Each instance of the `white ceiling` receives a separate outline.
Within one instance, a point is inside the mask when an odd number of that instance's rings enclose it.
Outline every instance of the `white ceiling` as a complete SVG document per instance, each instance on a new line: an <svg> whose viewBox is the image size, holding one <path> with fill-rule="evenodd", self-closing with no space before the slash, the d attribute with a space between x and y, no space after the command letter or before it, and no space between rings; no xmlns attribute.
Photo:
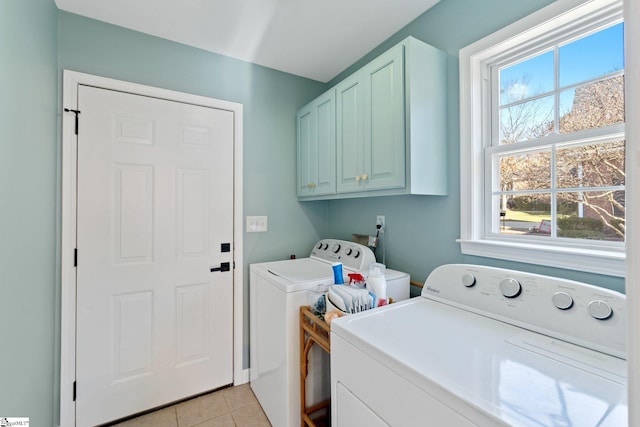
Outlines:
<svg viewBox="0 0 640 427"><path fill-rule="evenodd" d="M328 81L435 4L441 0L55 0L59 9L246 61L324 82Z"/></svg>

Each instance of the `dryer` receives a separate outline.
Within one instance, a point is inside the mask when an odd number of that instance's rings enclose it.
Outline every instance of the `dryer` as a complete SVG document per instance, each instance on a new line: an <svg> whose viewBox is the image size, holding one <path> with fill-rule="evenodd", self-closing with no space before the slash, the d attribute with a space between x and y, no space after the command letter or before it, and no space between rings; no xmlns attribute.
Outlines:
<svg viewBox="0 0 640 427"><path fill-rule="evenodd" d="M250 265L250 375L251 387L273 427L297 427L301 426L300 407L300 361L299 306L309 305L308 290L319 284L333 284L334 279L332 266L333 262L342 262L346 284L348 280L347 274L357 272L367 276L370 264L376 261L370 248L356 243L333 239L323 239L315 244L308 258L304 258L254 264ZM329 357L315 346L310 353L310 377L307 383L307 403L317 403L330 397L330 374ZM386 274L388 295L396 301L409 299L409 274L387 269Z"/></svg>
<svg viewBox="0 0 640 427"><path fill-rule="evenodd" d="M439 267L429 275L420 297L374 310L334 320L331 327L332 423L334 427L423 426L581 426L620 427L627 426L626 299L623 294L583 283L518 271L476 265L452 264Z"/></svg>

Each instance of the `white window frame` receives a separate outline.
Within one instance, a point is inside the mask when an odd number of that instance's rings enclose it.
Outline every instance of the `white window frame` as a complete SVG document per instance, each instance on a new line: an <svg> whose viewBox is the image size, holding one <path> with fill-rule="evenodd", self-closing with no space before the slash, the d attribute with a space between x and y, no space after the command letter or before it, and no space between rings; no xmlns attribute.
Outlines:
<svg viewBox="0 0 640 427"><path fill-rule="evenodd" d="M460 151L461 205L461 236L458 241L464 254L542 265L621 277L625 276L625 250L623 244L608 246L586 241L573 241L566 243L546 238L526 240L520 240L494 234L487 227L488 222L485 196L486 186L491 177L491 171L485 171L485 149L490 146L492 128L489 117L491 109L490 82L490 66L501 62L507 57L525 53L564 37L572 31L622 19L623 13L623 0L558 0L550 5L460 50Z"/></svg>

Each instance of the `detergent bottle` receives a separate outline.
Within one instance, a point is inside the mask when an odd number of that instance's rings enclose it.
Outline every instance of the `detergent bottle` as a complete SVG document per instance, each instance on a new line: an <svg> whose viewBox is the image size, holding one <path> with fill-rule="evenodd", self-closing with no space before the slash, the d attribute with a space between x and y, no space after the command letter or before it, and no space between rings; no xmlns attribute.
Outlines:
<svg viewBox="0 0 640 427"><path fill-rule="evenodd" d="M386 304L387 300L387 287L385 275L386 269L386 265L379 263L373 263L370 265L369 274L367 280L367 287L376 295L378 302L377 306Z"/></svg>

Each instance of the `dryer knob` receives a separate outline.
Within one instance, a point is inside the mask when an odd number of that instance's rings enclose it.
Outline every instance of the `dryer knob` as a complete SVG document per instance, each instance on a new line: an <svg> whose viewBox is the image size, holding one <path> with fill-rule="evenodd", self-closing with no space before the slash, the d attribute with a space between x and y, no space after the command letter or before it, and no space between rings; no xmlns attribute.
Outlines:
<svg viewBox="0 0 640 427"><path fill-rule="evenodd" d="M591 316L598 320L605 320L609 318L614 314L609 304L604 301L600 300L593 300L588 305L588 311Z"/></svg>
<svg viewBox="0 0 640 427"><path fill-rule="evenodd" d="M338 253L340 251L341 247L341 245L337 243L332 246L332 250L334 253Z"/></svg>
<svg viewBox="0 0 640 427"><path fill-rule="evenodd" d="M522 288L520 284L516 279L511 278L507 278L500 281L499 286L501 292L505 297L510 298L515 298L521 294Z"/></svg>
<svg viewBox="0 0 640 427"><path fill-rule="evenodd" d="M556 292L552 297L552 301L555 307L561 310L567 310L573 306L573 299L568 293L564 292Z"/></svg>
<svg viewBox="0 0 640 427"><path fill-rule="evenodd" d="M462 277L462 282L465 287L473 287L476 283L476 279L473 275L469 273L465 273Z"/></svg>
<svg viewBox="0 0 640 427"><path fill-rule="evenodd" d="M352 248L348 248L346 252L347 257L348 256L352 255L353 251L353 249Z"/></svg>
<svg viewBox="0 0 640 427"><path fill-rule="evenodd" d="M329 244L325 243L323 244L323 248L321 249L326 250L328 249L328 245Z"/></svg>
<svg viewBox="0 0 640 427"><path fill-rule="evenodd" d="M354 252L354 258L358 258L360 255L360 251L357 249L355 249Z"/></svg>
<svg viewBox="0 0 640 427"><path fill-rule="evenodd" d="M318 244L316 246L317 249L321 249L323 245L323 244L322 242L318 242Z"/></svg>

